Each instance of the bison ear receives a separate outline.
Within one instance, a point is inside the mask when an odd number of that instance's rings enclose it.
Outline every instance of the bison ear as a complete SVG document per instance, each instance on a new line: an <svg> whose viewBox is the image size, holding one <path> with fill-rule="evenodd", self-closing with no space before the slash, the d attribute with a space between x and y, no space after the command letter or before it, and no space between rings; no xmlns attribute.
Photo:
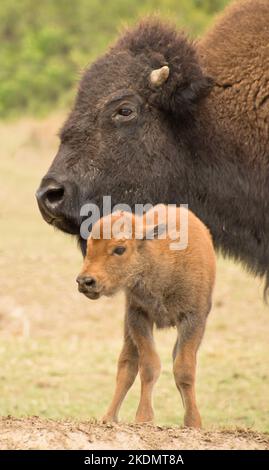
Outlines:
<svg viewBox="0 0 269 470"><path fill-rule="evenodd" d="M201 99L208 95L214 83L212 78L205 76L197 62L188 67L183 67L183 65L174 65L162 67L159 69L152 71L150 75L150 85L152 92L151 101L163 110L178 116L185 116L189 114L193 114L197 105ZM155 82L152 79L154 76Z"/></svg>
<svg viewBox="0 0 269 470"><path fill-rule="evenodd" d="M200 100L208 95L213 85L213 79L207 76L202 75L196 78L180 90L178 90L178 96L177 109L174 110L174 112L179 112L179 113L187 111L191 111Z"/></svg>

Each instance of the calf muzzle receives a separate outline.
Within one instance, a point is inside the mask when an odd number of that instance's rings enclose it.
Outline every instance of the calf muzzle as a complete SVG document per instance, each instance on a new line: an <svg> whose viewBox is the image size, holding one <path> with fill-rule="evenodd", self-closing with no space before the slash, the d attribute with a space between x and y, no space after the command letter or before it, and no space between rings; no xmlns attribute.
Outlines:
<svg viewBox="0 0 269 470"><path fill-rule="evenodd" d="M87 276L79 275L76 280L78 284L78 291L84 294L91 299L95 299L99 298L100 294L100 293L97 289L97 282L95 278L90 276Z"/></svg>

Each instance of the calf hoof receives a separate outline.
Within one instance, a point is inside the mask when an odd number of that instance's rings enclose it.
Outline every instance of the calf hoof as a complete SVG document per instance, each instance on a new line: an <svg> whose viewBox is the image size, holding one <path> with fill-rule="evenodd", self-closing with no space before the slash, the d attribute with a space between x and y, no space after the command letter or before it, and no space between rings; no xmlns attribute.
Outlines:
<svg viewBox="0 0 269 470"><path fill-rule="evenodd" d="M150 418L140 417L136 417L135 422L137 424L153 424L154 420L152 417L152 419Z"/></svg>
<svg viewBox="0 0 269 470"><path fill-rule="evenodd" d="M116 416L106 415L101 419L101 421L103 424L114 423L118 423L118 418Z"/></svg>
<svg viewBox="0 0 269 470"><path fill-rule="evenodd" d="M144 423L153 423L154 419L154 416L153 412L149 412L145 413L138 413L136 414L135 423L139 424Z"/></svg>
<svg viewBox="0 0 269 470"><path fill-rule="evenodd" d="M203 428L202 427L202 424L201 419L199 413L198 414L192 415L186 415L184 418L184 427L199 429Z"/></svg>

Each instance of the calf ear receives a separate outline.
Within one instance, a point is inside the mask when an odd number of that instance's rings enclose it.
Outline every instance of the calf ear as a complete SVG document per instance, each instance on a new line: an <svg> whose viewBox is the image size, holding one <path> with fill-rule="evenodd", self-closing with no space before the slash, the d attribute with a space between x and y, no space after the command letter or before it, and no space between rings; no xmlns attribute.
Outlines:
<svg viewBox="0 0 269 470"><path fill-rule="evenodd" d="M151 240L159 238L161 235L165 233L167 228L167 224L165 224L161 223L147 229L145 234L143 238L143 240Z"/></svg>

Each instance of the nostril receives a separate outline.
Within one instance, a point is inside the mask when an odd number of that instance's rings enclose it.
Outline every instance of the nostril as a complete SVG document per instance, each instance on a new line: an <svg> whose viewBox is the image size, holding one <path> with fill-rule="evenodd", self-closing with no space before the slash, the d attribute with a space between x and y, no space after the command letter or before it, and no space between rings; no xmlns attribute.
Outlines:
<svg viewBox="0 0 269 470"><path fill-rule="evenodd" d="M45 195L45 199L49 202L50 205L54 205L59 203L63 199L64 193L64 188L62 187L60 188L54 188L48 189Z"/></svg>
<svg viewBox="0 0 269 470"><path fill-rule="evenodd" d="M94 278L89 278L91 277L87 278L84 281L84 285L87 287L94 287L96 284L96 282Z"/></svg>
<svg viewBox="0 0 269 470"><path fill-rule="evenodd" d="M96 281L93 277L87 276L89 277L79 276L78 276L76 280L79 286L79 290L89 289L90 288L94 288L96 285Z"/></svg>
<svg viewBox="0 0 269 470"><path fill-rule="evenodd" d="M50 214L54 214L55 209L63 202L65 194L65 187L61 184L60 184L55 181L51 181L49 182L43 183L36 193L36 195L40 208L50 213Z"/></svg>

